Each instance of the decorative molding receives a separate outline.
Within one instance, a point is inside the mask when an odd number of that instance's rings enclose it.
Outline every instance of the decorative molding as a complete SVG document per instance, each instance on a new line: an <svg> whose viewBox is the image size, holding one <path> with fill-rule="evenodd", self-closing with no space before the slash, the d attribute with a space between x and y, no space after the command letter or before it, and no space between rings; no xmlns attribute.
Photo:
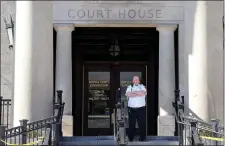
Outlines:
<svg viewBox="0 0 225 146"><path fill-rule="evenodd" d="M167 24L163 25L157 25L157 29L156 27L157 31L170 30L175 31L177 27L177 25L170 24Z"/></svg>
<svg viewBox="0 0 225 146"><path fill-rule="evenodd" d="M60 31L73 31L74 29L74 25L72 24L60 24L56 23L55 25L54 23L54 27L57 32Z"/></svg>

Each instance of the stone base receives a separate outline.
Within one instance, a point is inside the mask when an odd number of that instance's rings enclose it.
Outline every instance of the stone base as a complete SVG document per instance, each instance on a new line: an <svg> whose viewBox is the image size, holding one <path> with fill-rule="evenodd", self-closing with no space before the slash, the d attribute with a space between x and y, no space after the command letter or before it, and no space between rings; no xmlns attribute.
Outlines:
<svg viewBox="0 0 225 146"><path fill-rule="evenodd" d="M71 115L63 115L62 122L62 128L63 136L73 136L73 116Z"/></svg>
<svg viewBox="0 0 225 146"><path fill-rule="evenodd" d="M158 136L174 136L175 128L175 117L173 116L169 116L170 115L166 116L158 116Z"/></svg>

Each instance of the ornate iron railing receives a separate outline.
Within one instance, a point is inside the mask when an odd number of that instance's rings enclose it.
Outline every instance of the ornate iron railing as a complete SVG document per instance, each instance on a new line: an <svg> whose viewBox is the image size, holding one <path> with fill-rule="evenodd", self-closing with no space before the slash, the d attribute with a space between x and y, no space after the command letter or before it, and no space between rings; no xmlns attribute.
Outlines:
<svg viewBox="0 0 225 146"><path fill-rule="evenodd" d="M6 126L7 129L9 126L10 119L9 119L11 111L11 99L2 99L4 98L0 96L0 125Z"/></svg>
<svg viewBox="0 0 225 146"><path fill-rule="evenodd" d="M62 118L65 103L62 102L62 91L57 91L57 101L55 97L53 99L53 116L45 119L34 122L28 123L28 120L24 119L25 120L20 120L20 126L11 128L6 130L6 126L0 126L0 136L1 142L0 140L0 145L20 145L24 144L29 145L58 145L59 141L59 137L62 136L61 128Z"/></svg>
<svg viewBox="0 0 225 146"><path fill-rule="evenodd" d="M209 145L216 145L214 146L220 145L224 145L224 127L220 125L218 120L212 119L210 123L205 122L196 118L188 116L184 116L184 98L182 95L181 99L176 97L176 101L172 103L172 104L174 108L175 117L177 125L177 134L179 137L179 145L190 145L194 146Z"/></svg>

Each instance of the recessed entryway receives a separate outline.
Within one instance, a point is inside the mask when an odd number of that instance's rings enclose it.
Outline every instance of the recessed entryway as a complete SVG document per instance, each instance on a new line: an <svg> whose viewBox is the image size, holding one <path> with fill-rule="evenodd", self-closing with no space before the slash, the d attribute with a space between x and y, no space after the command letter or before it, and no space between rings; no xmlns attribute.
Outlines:
<svg viewBox="0 0 225 146"><path fill-rule="evenodd" d="M139 75L144 85L146 86L149 93L147 97L147 135L157 135L158 99L157 101L158 93L158 49L159 37L156 28L78 28L72 33L73 69L73 104L74 126L74 135L113 135L113 125L110 119L115 103L115 96L116 89L122 86L127 86L131 81L133 75Z"/></svg>

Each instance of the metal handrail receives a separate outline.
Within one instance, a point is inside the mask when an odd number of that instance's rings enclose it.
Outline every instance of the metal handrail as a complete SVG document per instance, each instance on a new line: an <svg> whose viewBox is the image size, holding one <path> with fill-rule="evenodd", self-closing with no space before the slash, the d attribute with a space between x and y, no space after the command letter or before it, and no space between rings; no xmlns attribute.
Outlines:
<svg viewBox="0 0 225 146"><path fill-rule="evenodd" d="M11 107L10 109L11 103L11 99L2 99L4 98L0 96L0 125L3 125L7 127L8 129L9 125L9 119L10 113Z"/></svg>
<svg viewBox="0 0 225 146"><path fill-rule="evenodd" d="M180 115L183 119L190 120L188 121L198 122L198 124L204 124L210 127L212 126L212 125L208 123L201 120L200 120L190 117L182 115ZM197 125L197 128L203 130L210 131L208 132L213 132L217 134L221 134L221 135L225 133L219 132L218 132L214 130L211 128L206 128L205 126L201 126ZM190 124L186 123L186 125L190 126ZM223 128L221 125L218 127ZM181 123L180 121L179 123Z"/></svg>
<svg viewBox="0 0 225 146"><path fill-rule="evenodd" d="M25 119L20 121L20 126L15 127L8 129L7 130L5 126L0 126L0 145L13 145L17 145L19 144L34 145L34 141L35 142L39 143L41 138L43 143L44 138L48 137L47 139L49 140L48 145L58 145L59 141L59 137L62 136L62 131L61 127L62 123L62 117L65 103L62 102L62 91L57 91L58 96L57 97L57 101L54 96L53 101L53 116L37 121L29 123L28 124L28 120ZM49 135L46 135L46 130L50 130ZM51 141L53 140L54 142Z"/></svg>
<svg viewBox="0 0 225 146"><path fill-rule="evenodd" d="M221 141L221 136L224 136L224 133L220 131L224 130L224 128L222 125L218 125L218 122L215 120L212 121L217 123L215 124L214 122L214 125L198 119L193 117L185 116L184 113L183 108L179 108L182 107L184 107L184 103L180 101L179 102L179 98L176 98L178 101L172 103L174 111L175 116L175 120L176 122L179 126L178 131L180 130L180 133L177 135L180 137L179 140L180 145L186 145L186 139L191 139L191 145L205 145L203 144L207 142L203 142L203 137L206 138L210 139L211 145L219 145L218 141L216 140L220 138ZM198 132L201 132L202 131L206 131L213 136L207 137L208 136L203 136ZM186 136L186 131L189 131L189 135L187 134ZM184 134L185 132L185 136L184 138ZM185 142L183 141L184 139L185 141Z"/></svg>

